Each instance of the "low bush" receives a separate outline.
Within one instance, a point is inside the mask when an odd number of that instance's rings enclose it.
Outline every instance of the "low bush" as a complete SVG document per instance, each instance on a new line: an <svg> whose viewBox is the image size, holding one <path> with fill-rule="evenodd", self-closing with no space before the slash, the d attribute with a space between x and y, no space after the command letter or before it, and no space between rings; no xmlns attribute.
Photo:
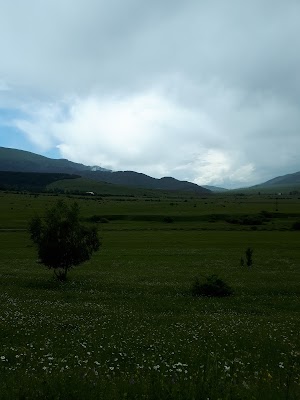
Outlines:
<svg viewBox="0 0 300 400"><path fill-rule="evenodd" d="M109 223L109 220L106 218L99 215L94 215L92 216L87 218L88 223L89 222L96 223Z"/></svg>
<svg viewBox="0 0 300 400"><path fill-rule="evenodd" d="M206 281L202 284L197 276L192 286L192 292L193 296L217 297L224 297L229 296L233 294L233 289L226 283L220 278L216 275L213 275L206 277Z"/></svg>
<svg viewBox="0 0 300 400"><path fill-rule="evenodd" d="M297 222L294 222L292 226L292 230L300 230L300 221L295 221Z"/></svg>
<svg viewBox="0 0 300 400"><path fill-rule="evenodd" d="M232 216L227 216L225 220L227 223L241 225L261 225L265 223L270 221L272 214L266 211L262 211L262 212L258 214L248 215Z"/></svg>
<svg viewBox="0 0 300 400"><path fill-rule="evenodd" d="M264 210L263 209L260 213L261 216L266 219L270 219L274 217L272 216L274 216L272 212Z"/></svg>

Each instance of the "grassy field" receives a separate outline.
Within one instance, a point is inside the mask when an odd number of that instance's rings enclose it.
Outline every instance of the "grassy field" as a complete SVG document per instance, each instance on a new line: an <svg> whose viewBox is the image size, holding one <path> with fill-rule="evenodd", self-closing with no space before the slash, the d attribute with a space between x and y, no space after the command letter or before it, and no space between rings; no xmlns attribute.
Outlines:
<svg viewBox="0 0 300 400"><path fill-rule="evenodd" d="M68 196L65 201L77 201L81 207L83 220L87 222L95 215L106 219L105 223L97 223L102 240L101 250L87 263L70 272L69 282L61 284L53 280L52 273L36 262L37 256L25 229L29 219L63 196L16 194L1 192L0 197L0 299L0 399L7 399L245 399L300 399L300 231L291 229L294 222L300 221L300 200L295 196L286 196L278 201L275 196L259 196L217 195L206 197L182 196L98 197ZM235 289L234 296L226 298L196 298L191 295L190 289L195 276L201 277L216 273ZM254 248L254 266L250 269L240 267L240 259L248 246Z"/></svg>

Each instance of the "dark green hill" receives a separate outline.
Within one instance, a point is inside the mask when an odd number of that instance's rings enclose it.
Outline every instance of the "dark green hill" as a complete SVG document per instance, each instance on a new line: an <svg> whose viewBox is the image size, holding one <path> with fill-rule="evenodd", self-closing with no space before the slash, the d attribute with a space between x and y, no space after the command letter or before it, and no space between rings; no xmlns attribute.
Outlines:
<svg viewBox="0 0 300 400"><path fill-rule="evenodd" d="M74 179L79 178L79 175L74 175L59 173L46 173L26 172L4 171L0 171L0 190L21 190L38 191L45 190L47 186L52 183L57 181L70 180Z"/></svg>
<svg viewBox="0 0 300 400"><path fill-rule="evenodd" d="M156 179L144 174L131 171L119 171L115 172L99 171L94 172L92 171L84 171L80 174L90 179L126 186L131 186L143 188L163 190L189 191L192 192L206 194L211 193L211 191L193 183L185 181L180 181L175 179L171 177L164 177L160 179Z"/></svg>
<svg viewBox="0 0 300 400"><path fill-rule="evenodd" d="M57 192L62 192L74 194L87 194L92 192L96 195L105 196L114 196L137 197L145 198L146 197L157 198L164 197L171 198L186 197L187 193L183 191L172 191L148 189L134 186L125 186L99 181L89 179L84 177L81 177L76 179L66 179L53 182L46 187L47 190Z"/></svg>

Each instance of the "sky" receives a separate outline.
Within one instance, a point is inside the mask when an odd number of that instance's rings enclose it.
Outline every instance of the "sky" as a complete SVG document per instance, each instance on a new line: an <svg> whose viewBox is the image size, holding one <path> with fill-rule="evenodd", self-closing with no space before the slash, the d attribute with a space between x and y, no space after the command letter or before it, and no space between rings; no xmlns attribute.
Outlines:
<svg viewBox="0 0 300 400"><path fill-rule="evenodd" d="M157 178L169 176L203 185L213 185L231 188L247 186L260 183L277 176L300 171L300 0L294 0L105 0L0 0L0 146L23 149L55 158L64 158L89 165L97 165L114 170L135 170Z"/></svg>

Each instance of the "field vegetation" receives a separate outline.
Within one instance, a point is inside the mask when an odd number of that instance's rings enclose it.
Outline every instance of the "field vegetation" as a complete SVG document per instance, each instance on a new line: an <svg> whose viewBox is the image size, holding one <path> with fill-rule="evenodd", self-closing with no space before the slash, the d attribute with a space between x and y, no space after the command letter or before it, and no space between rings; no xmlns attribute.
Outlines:
<svg viewBox="0 0 300 400"><path fill-rule="evenodd" d="M294 225L300 221L300 201L297 195L257 194L229 193L199 197L192 194L166 193L139 190L130 194L119 189L119 193L99 193L95 196L47 193L39 194L0 192L0 235L1 239L0 276L0 387L1 399L225 399L300 399L300 231ZM36 215L43 215L46 208L55 204L59 198L69 204L78 203L81 211L81 222L98 230L102 243L101 249L88 261L71 272L67 282L58 282L47 269L37 262L37 254L27 231L28 221ZM213 276L221 278L232 289L231 296L193 296L193 287L196 277L201 281ZM249 247L253 251L251 267L239 262Z"/></svg>

